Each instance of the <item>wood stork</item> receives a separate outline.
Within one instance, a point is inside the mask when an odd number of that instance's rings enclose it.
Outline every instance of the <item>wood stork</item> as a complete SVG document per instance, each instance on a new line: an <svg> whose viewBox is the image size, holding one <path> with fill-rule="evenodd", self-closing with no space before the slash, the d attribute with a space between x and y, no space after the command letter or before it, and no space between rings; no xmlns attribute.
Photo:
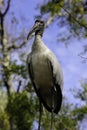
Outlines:
<svg viewBox="0 0 87 130"><path fill-rule="evenodd" d="M34 42L32 46L32 50L30 54L29 54L27 58L28 70L31 81L36 93L39 98L40 104L40 112L39 125L38 130L40 130L41 115L41 104L43 104L43 105L48 111L52 113L51 116L51 130L53 126L52 123L53 113L58 113L60 109L62 101L62 94L63 80L63 76L60 64L59 63L57 58L56 57L48 47L43 43L42 38L43 33L45 25L44 21L40 20L36 20L34 25L32 29L30 31L27 38L28 39L31 34L34 33L35 33L35 37Z"/></svg>

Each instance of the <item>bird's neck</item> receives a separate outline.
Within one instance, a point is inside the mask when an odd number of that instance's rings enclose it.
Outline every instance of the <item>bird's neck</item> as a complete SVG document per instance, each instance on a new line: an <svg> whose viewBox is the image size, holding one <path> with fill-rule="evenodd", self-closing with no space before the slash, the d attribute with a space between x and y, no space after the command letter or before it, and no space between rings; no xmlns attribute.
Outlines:
<svg viewBox="0 0 87 130"><path fill-rule="evenodd" d="M35 33L35 37L37 35L40 35L42 38L43 34L44 28L40 28L42 29L36 31Z"/></svg>
<svg viewBox="0 0 87 130"><path fill-rule="evenodd" d="M36 36L35 34L35 38L34 42L35 44L39 44L42 43L42 36L38 34Z"/></svg>
<svg viewBox="0 0 87 130"><path fill-rule="evenodd" d="M42 49L42 46L44 46L44 44L42 40L42 36L38 34L36 35L35 36L34 43L32 47L32 50L39 51L43 50Z"/></svg>

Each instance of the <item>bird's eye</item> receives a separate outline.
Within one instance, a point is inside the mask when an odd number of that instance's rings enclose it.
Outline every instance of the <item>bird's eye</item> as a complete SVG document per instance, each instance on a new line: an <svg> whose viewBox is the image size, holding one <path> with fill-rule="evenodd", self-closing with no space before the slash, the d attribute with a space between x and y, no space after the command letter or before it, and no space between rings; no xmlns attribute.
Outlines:
<svg viewBox="0 0 87 130"><path fill-rule="evenodd" d="M36 20L35 23L40 23L42 26L44 23L44 22L40 20Z"/></svg>

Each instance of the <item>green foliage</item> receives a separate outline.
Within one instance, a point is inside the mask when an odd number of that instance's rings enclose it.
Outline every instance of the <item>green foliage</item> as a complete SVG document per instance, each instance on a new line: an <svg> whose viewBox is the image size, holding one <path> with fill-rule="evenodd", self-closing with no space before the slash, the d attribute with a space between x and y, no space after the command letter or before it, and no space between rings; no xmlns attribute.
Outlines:
<svg viewBox="0 0 87 130"><path fill-rule="evenodd" d="M7 68L5 69L5 73L8 73L8 76L14 73L15 74L20 75L24 78L26 78L26 70L27 72L25 65L21 64L23 65L18 65L15 63L10 63L9 68Z"/></svg>
<svg viewBox="0 0 87 130"><path fill-rule="evenodd" d="M5 108L7 103L7 96L5 92L3 92L0 88L0 112L4 111Z"/></svg>
<svg viewBox="0 0 87 130"><path fill-rule="evenodd" d="M57 14L58 15L60 13L61 9L62 8L55 3L53 2L48 2L47 5L43 5L41 8L41 13L47 13L51 12L52 17L53 16ZM63 0L61 0L60 3L62 6L64 4Z"/></svg>
<svg viewBox="0 0 87 130"><path fill-rule="evenodd" d="M75 130L76 122L77 124L76 120L72 120L73 117L72 117L70 109L72 109L70 107L72 106L69 104L64 105L66 104L63 104L63 105L60 112L56 115L57 114L54 114L55 118L53 118L54 128L54 130L66 130L64 129L69 130ZM45 110L44 111L42 123L43 128L47 130L51 129L50 128L51 122L51 113L50 113Z"/></svg>
<svg viewBox="0 0 87 130"><path fill-rule="evenodd" d="M32 129L32 125L35 120L38 121L39 119L39 103L38 98L35 97L33 93L29 94L25 91L24 91L20 93L15 93L11 94L11 95L8 99L8 101L6 109L7 110L3 109L5 110L1 113L0 114L0 123L2 124L0 128L1 128L0 130L5 130L6 127L6 130L9 130L9 124L12 119L14 130L30 130ZM85 114L87 113L87 106L84 106L80 108L75 108L72 110L71 111L72 104L63 103L60 113L57 116L56 114L54 120L53 118L54 126L54 130L58 130L56 129L63 130L76 130L77 123L83 119ZM51 113L47 112L44 108L43 110L42 123L42 128L43 128L47 130L51 129L50 128L51 118ZM65 99L64 100L65 102Z"/></svg>
<svg viewBox="0 0 87 130"><path fill-rule="evenodd" d="M50 128L50 126L51 122L50 124L51 120L51 114L44 109L43 114L42 121L42 125L44 129L49 130Z"/></svg>
<svg viewBox="0 0 87 130"><path fill-rule="evenodd" d="M60 115L56 115L55 120L55 130L59 129L60 130L66 130L64 129L69 130L76 130L77 120L77 118L75 121L72 114L71 107L73 105L69 104L65 104L65 102L62 106L61 110L59 114ZM65 100L65 99L64 98L64 100Z"/></svg>
<svg viewBox="0 0 87 130"><path fill-rule="evenodd" d="M87 22L86 17L85 13L86 15L87 7L85 10L85 5L83 1L81 0L70 0L72 1L64 0L65 1L61 0L57 0L59 1L53 0L49 1L47 1L49 2L44 5L42 5L41 9L41 13L43 14L50 13L52 17L53 16L55 19L55 16L61 16L61 23L64 25L68 23L65 21L69 21L68 22L70 29L71 32L79 36L81 36L78 34L82 34L80 35L86 37L87 35L86 31L87 27ZM64 18L65 16L66 20Z"/></svg>
<svg viewBox="0 0 87 130"><path fill-rule="evenodd" d="M54 120L53 118L54 126L54 130L77 130L78 121L79 122L81 122L84 117L84 116L87 112L87 105L83 106L79 108L75 108L75 106L72 110L73 104L65 103L66 99L63 99L64 102L63 102L61 110L57 116L56 114ZM50 115L49 112L45 111L44 112L43 119L42 123L43 121L42 126L45 128L43 129L49 130L50 128L51 113Z"/></svg>
<svg viewBox="0 0 87 130"><path fill-rule="evenodd" d="M77 98L80 98L81 100L86 102L87 104L87 83L85 83L81 82L81 85L83 90L81 90L79 89L77 94L75 94L73 95Z"/></svg>
<svg viewBox="0 0 87 130"><path fill-rule="evenodd" d="M17 93L12 94L8 102L7 109L8 115L9 113L9 118L13 120L16 127L16 130L30 130L32 125L32 123L34 119L34 108L32 103L29 99L26 92L24 90L23 92L19 94Z"/></svg>
<svg viewBox="0 0 87 130"><path fill-rule="evenodd" d="M7 98L6 93L2 93L4 92L0 90L0 130L9 130L9 123L8 119L9 119L7 114L5 110L5 109L7 102Z"/></svg>
<svg viewBox="0 0 87 130"><path fill-rule="evenodd" d="M55 130L59 129L60 130L66 130L64 129L69 130L76 130L75 126L76 128L76 121L69 117L70 115L66 117L64 117L60 116L62 117L58 116L60 117L56 120L55 126Z"/></svg>
<svg viewBox="0 0 87 130"><path fill-rule="evenodd" d="M85 114L87 114L87 106L84 106L80 108L76 108L72 113L74 117L75 116L76 119L81 121L83 119Z"/></svg>
<svg viewBox="0 0 87 130"><path fill-rule="evenodd" d="M5 111L1 112L0 110L0 130L9 130L10 126L9 123L9 119L7 113Z"/></svg>

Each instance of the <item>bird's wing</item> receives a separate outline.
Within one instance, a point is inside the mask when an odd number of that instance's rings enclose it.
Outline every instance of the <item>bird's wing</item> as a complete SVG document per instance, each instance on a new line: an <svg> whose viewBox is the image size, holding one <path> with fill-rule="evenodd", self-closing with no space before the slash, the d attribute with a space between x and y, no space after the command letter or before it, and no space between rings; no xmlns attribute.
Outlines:
<svg viewBox="0 0 87 130"><path fill-rule="evenodd" d="M29 75L30 79L33 79L33 74L31 70L32 70L31 65L31 58L32 58L31 54L32 53L28 54L27 59L27 64Z"/></svg>
<svg viewBox="0 0 87 130"><path fill-rule="evenodd" d="M33 88L34 86L35 91L39 98L40 102L42 102L46 108L47 110L51 112L51 110L45 102L39 93L39 91L36 86L37 86L34 81L34 76L32 62L32 58L31 54L29 55L28 56L27 60L28 68L29 76L32 82Z"/></svg>
<svg viewBox="0 0 87 130"><path fill-rule="evenodd" d="M63 79L59 77L62 77L60 76L61 72L58 70L60 70L59 68L59 64L58 64L56 59L55 61L55 57L51 58L53 57L49 58L48 56L47 60L49 67L50 72L51 72L53 84L54 84L54 89L56 89L56 93L58 96L58 98L56 106L54 110L55 114L56 112L57 114L60 109L62 100L62 96L61 87L62 83L60 79ZM28 66L28 70L30 78L32 82L32 84L39 98L46 108L47 110L51 112L51 109L46 103L39 93L39 91L36 86L37 86L34 81L34 75L32 63L32 56L33 55L29 54L27 60Z"/></svg>
<svg viewBox="0 0 87 130"><path fill-rule="evenodd" d="M55 113L59 113L58 112L60 109L62 102L62 89L61 89L63 85L63 80L62 71L60 66L55 56L53 54L53 57L49 58L48 56L48 62L50 71L52 75L52 79L53 83L54 86L53 86L56 93L57 93L57 99L58 97L57 101L58 100L54 111Z"/></svg>
<svg viewBox="0 0 87 130"><path fill-rule="evenodd" d="M32 63L32 54L30 53L27 58L27 62L28 68L29 76L32 82L32 84L36 92L37 93L38 93L36 87L35 83L34 82L34 76Z"/></svg>
<svg viewBox="0 0 87 130"><path fill-rule="evenodd" d="M50 71L51 71L54 82L55 83L59 84L61 88L62 91L63 83L63 73L60 65L56 56L51 52L52 53L48 55L47 60L47 61L49 65Z"/></svg>

